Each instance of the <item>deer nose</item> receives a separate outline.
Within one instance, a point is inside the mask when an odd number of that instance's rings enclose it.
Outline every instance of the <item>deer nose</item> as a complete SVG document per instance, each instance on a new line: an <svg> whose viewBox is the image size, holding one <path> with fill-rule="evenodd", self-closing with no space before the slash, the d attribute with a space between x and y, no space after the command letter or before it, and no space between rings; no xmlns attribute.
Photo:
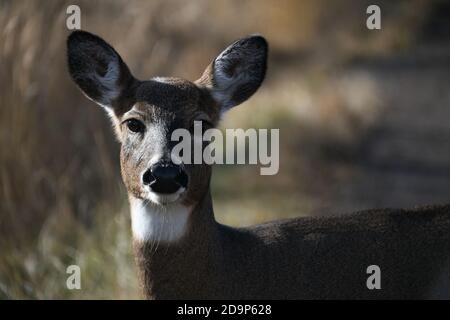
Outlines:
<svg viewBox="0 0 450 320"><path fill-rule="evenodd" d="M188 179L187 175L181 167L171 164L159 163L154 165L148 170L144 173L143 178L143 184L148 185L153 192L164 194L170 194L175 192L181 188L181 187L186 188L187 186Z"/></svg>

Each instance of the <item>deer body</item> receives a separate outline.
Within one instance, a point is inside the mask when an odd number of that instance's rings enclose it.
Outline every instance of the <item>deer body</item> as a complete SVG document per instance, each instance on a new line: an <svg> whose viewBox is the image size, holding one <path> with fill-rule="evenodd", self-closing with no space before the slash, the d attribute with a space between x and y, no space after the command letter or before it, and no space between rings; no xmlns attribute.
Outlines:
<svg viewBox="0 0 450 320"><path fill-rule="evenodd" d="M267 44L261 36L252 36L237 41L221 53L207 68L201 78L195 82L174 78L155 78L148 81L140 81L134 78L116 51L99 37L83 31L75 31L68 39L69 72L74 80L86 96L106 109L112 119L121 148L121 162L122 176L129 195L136 261L139 267L143 292L148 299L229 299L404 298L441 298L450 296L450 206L427 207L410 210L375 210L337 217L323 218L302 218L268 223L247 228L233 228L216 223L209 187L211 174L210 165L182 163L176 166L171 160L171 133L178 128L192 129L193 121L202 121L206 127L215 127L222 113L246 100L258 89L264 78L266 68ZM381 289L370 290L367 286L367 267L377 265L381 270Z"/></svg>
<svg viewBox="0 0 450 320"><path fill-rule="evenodd" d="M301 218L269 223L248 228L230 228L214 221L211 202L209 196L193 212L191 223L182 241L158 244L135 240L135 253L146 298L160 299L387 299L449 298L448 283L440 284L443 279L450 279L450 206L420 208L412 210L377 210L336 217L322 218ZM366 272L367 267L374 264L381 266L381 290L369 290L365 284L369 276ZM209 219L203 220L206 213Z"/></svg>

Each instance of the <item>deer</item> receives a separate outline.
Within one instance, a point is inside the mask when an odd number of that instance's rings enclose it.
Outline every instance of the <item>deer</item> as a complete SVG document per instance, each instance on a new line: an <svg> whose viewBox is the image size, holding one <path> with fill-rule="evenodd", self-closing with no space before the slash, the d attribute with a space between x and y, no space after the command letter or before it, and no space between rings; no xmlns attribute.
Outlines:
<svg viewBox="0 0 450 320"><path fill-rule="evenodd" d="M170 155L173 144L169 136L177 127L192 130L194 121L200 121L206 129L216 127L225 112L249 99L261 85L266 75L268 51L268 43L262 35L251 35L240 39L230 45L212 61L197 81L192 81L171 77L155 77L145 81L135 78L116 50L102 38L86 31L76 30L69 35L67 41L68 69L72 79L86 97L102 107L111 119L120 147L121 176L127 190L130 207L133 248L143 297L150 299L425 299L450 297L450 204L415 207L411 209L375 209L344 214L310 217L301 217L236 228L218 223L215 218L210 188L212 165L183 163L175 165Z"/></svg>

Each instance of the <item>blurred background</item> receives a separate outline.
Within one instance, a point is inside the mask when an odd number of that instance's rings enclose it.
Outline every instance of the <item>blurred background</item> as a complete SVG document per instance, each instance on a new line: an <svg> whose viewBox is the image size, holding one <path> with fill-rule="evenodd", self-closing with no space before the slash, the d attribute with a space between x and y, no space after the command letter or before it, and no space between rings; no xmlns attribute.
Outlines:
<svg viewBox="0 0 450 320"><path fill-rule="evenodd" d="M137 78L144 79L154 76L178 76L193 80L199 77L208 63L230 42L249 33L262 33L271 45L268 78L256 95L226 115L220 128L280 128L280 172L274 176L259 176L259 166L215 166L212 185L216 216L220 222L240 226L281 218L301 216L339 214L376 207L411 207L415 205L450 202L450 3L446 1L375 1L381 8L381 30L368 30L366 8L374 1L348 0L206 1L159 0L149 1L62 1L0 0L0 298L140 298L132 254L128 204L119 173L118 146L105 113L81 94L70 79L66 67L66 7L72 3L81 6L81 28L98 34L114 46ZM67 290L66 266L77 263L81 268L81 290Z"/></svg>

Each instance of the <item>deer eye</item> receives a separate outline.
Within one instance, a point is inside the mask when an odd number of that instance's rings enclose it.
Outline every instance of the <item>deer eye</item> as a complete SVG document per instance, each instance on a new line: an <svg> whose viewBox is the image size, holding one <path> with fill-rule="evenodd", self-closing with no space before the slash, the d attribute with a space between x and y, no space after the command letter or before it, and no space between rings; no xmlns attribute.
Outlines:
<svg viewBox="0 0 450 320"><path fill-rule="evenodd" d="M145 130L145 126L141 121L134 119L130 119L126 121L127 128L132 132L137 133L141 133Z"/></svg>

